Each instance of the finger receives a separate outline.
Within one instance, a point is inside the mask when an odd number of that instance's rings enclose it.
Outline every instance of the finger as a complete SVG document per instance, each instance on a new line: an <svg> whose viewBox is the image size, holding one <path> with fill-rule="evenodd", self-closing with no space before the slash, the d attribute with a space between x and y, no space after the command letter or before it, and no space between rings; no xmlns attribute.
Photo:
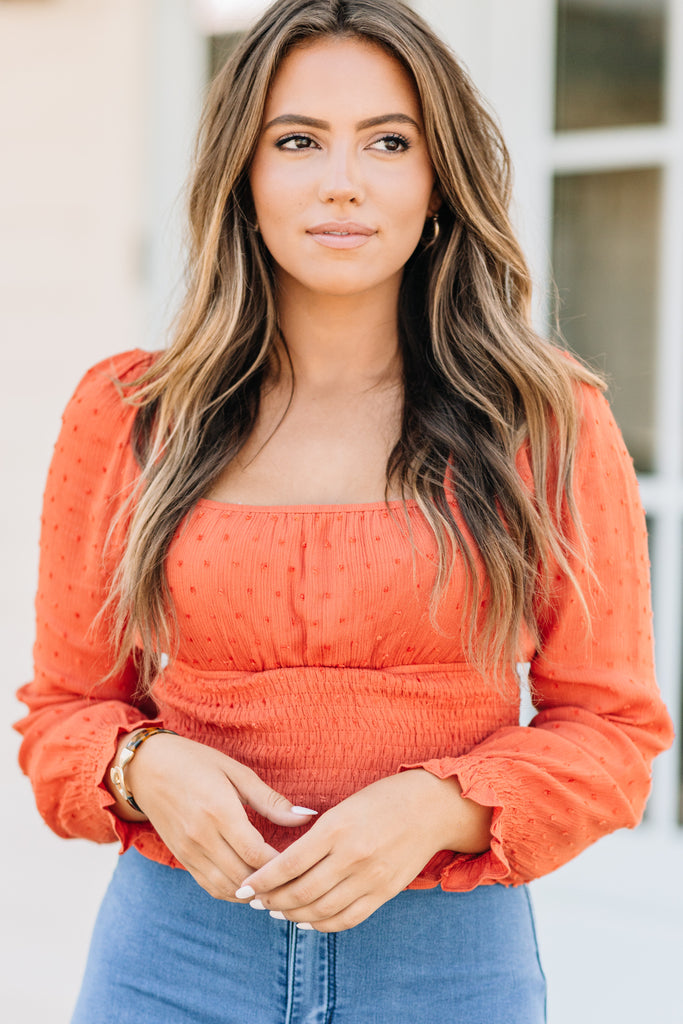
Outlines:
<svg viewBox="0 0 683 1024"><path fill-rule="evenodd" d="M229 850L239 859L239 881L247 874L264 865L277 855L277 851L264 840L262 835L249 820L239 795L230 779L225 777L223 790L209 808L204 809L204 813L192 817L191 823L186 824L186 830L190 838L206 851L219 863L224 863L223 858ZM215 841L207 832L208 818L215 832Z"/></svg>
<svg viewBox="0 0 683 1024"><path fill-rule="evenodd" d="M345 907L338 913L326 919L311 922L314 930L323 933L341 932L355 927L363 922L383 903L370 896L366 895L355 900Z"/></svg>
<svg viewBox="0 0 683 1024"><path fill-rule="evenodd" d="M243 802L273 823L293 827L304 824L318 813L313 809L293 804L286 797L272 789L250 769L240 763L235 769L230 771L229 778Z"/></svg>
<svg viewBox="0 0 683 1024"><path fill-rule="evenodd" d="M241 880L247 874L253 873L255 869L259 869L278 856L278 851L264 840L260 832L253 826L240 805L240 815L236 818L231 815L218 825L218 837L222 840L225 850L231 850L245 867L245 871L239 876Z"/></svg>
<svg viewBox="0 0 683 1024"><path fill-rule="evenodd" d="M309 889L307 875L279 891L264 898L263 903L266 909L282 912L289 919L296 923L303 921L314 923L334 917L339 914L348 906L362 897L370 895L370 888L365 880L353 874L327 888L314 898L306 901Z"/></svg>
<svg viewBox="0 0 683 1024"><path fill-rule="evenodd" d="M260 834L249 822L241 805L235 798L243 822L236 825L225 823L219 826L213 819L206 816L191 817L182 829L167 828L160 824L157 829L160 836L179 861L213 897L223 899L233 897L244 876L277 855L277 851L263 840ZM235 835L239 835L241 852L246 854L247 860L235 846Z"/></svg>
<svg viewBox="0 0 683 1024"><path fill-rule="evenodd" d="M283 886L300 877L328 856L331 848L330 837L316 833L314 828L284 851L244 879L243 885L251 889L261 897Z"/></svg>
<svg viewBox="0 0 683 1024"><path fill-rule="evenodd" d="M235 893L238 886L237 876L239 872L241 863L238 858L232 858L232 865L229 857L217 858L223 862L218 864L216 859L208 856L198 847L186 854L176 850L175 857L192 876L199 886L215 899L225 900L233 902L242 902L236 899Z"/></svg>
<svg viewBox="0 0 683 1024"><path fill-rule="evenodd" d="M291 911L311 907L324 898L352 875L347 866L342 864L335 865L333 857L326 857L311 869L292 881L267 893L259 892L258 897L269 910Z"/></svg>
<svg viewBox="0 0 683 1024"><path fill-rule="evenodd" d="M221 842L219 846L208 850L195 845L188 855L183 856L176 854L177 858L196 880L209 894L218 899L244 903L249 901L236 896L237 891L246 872L253 870L253 864L246 864L235 852L228 842ZM277 851L265 844L264 845L269 857L277 856Z"/></svg>

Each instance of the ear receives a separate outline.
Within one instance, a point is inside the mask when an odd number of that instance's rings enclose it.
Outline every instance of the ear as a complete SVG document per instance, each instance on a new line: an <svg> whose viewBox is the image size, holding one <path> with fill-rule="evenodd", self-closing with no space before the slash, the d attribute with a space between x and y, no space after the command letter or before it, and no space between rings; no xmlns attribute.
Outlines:
<svg viewBox="0 0 683 1024"><path fill-rule="evenodd" d="M443 204L443 198L437 184L435 184L431 194L427 212L427 216L431 218L432 217L439 212Z"/></svg>

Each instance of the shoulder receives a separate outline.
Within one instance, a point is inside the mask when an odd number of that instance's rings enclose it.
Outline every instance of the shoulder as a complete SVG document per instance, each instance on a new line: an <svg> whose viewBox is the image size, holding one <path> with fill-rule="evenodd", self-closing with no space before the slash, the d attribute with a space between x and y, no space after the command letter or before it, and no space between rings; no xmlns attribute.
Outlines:
<svg viewBox="0 0 683 1024"><path fill-rule="evenodd" d="M601 379L593 375L593 371L570 352L561 349L560 355L569 368L577 418L576 454L596 458L597 452L591 450L597 445L603 448L605 442L613 455L617 453L620 459L625 459L630 462L630 457L615 419Z"/></svg>
<svg viewBox="0 0 683 1024"><path fill-rule="evenodd" d="M133 382L149 368L158 354L136 349L108 357L88 369L77 385L64 413L64 417L88 418L101 412L112 412L133 407L125 400L121 385Z"/></svg>
<svg viewBox="0 0 683 1024"><path fill-rule="evenodd" d="M559 467L568 458L573 468L574 484L582 469L587 470L597 457L602 459L608 449L610 459L616 456L630 465L631 459L605 393L602 380L570 352L553 347L554 366L559 375L558 381L559 409L552 401L546 412L546 429L549 443L545 466L552 489L557 488ZM518 449L516 461L518 473L529 488L534 489L533 459L528 438Z"/></svg>
<svg viewBox="0 0 683 1024"><path fill-rule="evenodd" d="M114 380L118 379L126 381L134 380L138 376L147 370L158 357L160 353L145 351L141 349L133 349L107 357L88 369L83 377L83 381L94 380Z"/></svg>
<svg viewBox="0 0 683 1024"><path fill-rule="evenodd" d="M602 518L604 530L612 532L617 528L618 514L626 508L640 521L642 510L639 488L633 460L604 392L583 382L577 387L578 433L574 454L573 477L574 500L586 527L592 518Z"/></svg>
<svg viewBox="0 0 683 1024"><path fill-rule="evenodd" d="M125 465L133 460L129 440L137 407L124 393L125 383L132 383L150 367L157 354L135 350L112 356L91 367L80 380L63 413L61 429L56 442L48 478L48 490L55 481L78 478L83 486L86 479L92 481L96 476L103 480L113 480L117 474L125 473ZM88 493L92 493L92 483L87 483Z"/></svg>
<svg viewBox="0 0 683 1024"><path fill-rule="evenodd" d="M606 394L598 388L586 383L579 383L575 387L578 416L577 454L591 460L609 461L615 459L619 461L626 460L630 465L632 461L619 427L616 421Z"/></svg>
<svg viewBox="0 0 683 1024"><path fill-rule="evenodd" d="M85 435L91 444L99 442L106 448L118 440L127 439L138 407L126 395L125 385L132 383L150 368L158 354L137 349L108 357L88 369L77 385L62 415L62 436L76 434Z"/></svg>

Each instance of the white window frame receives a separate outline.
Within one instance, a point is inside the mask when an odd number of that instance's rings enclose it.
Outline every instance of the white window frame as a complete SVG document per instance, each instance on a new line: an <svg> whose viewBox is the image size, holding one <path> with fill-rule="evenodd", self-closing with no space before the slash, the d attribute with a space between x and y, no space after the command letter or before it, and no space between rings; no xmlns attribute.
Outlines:
<svg viewBox="0 0 683 1024"><path fill-rule="evenodd" d="M683 340L683 0L669 0L665 94L665 120L662 125L554 132L556 3L549 0L481 0L476 5L466 0L424 0L413 5L439 29L468 67L497 114L513 158L516 182L514 216L536 284L535 318L541 332L550 321L553 178L558 173L586 173L651 167L660 169L662 177L662 214L659 257L660 271L657 296L656 421L655 472L638 476L644 508L654 523L652 551L656 654L660 687L676 726L681 724L681 691L683 687ZM653 791L648 808L647 827L660 832L678 829L681 767L680 739L670 751L655 762Z"/></svg>
<svg viewBox="0 0 683 1024"><path fill-rule="evenodd" d="M665 87L665 121L660 125L554 133L551 119L546 122L543 171L550 194L554 175L561 173L588 173L655 167L661 170L661 216L657 305L657 349L655 365L655 471L638 476L644 506L655 525L652 548L656 651L659 681L664 698L677 725L681 720L683 591L683 4L670 0ZM670 753L656 762L654 785L648 808L648 825L664 831L678 826L680 804L680 740ZM554 56L556 24L549 18L547 51ZM546 246L550 251L552 227L548 208ZM547 276L544 294L549 293Z"/></svg>

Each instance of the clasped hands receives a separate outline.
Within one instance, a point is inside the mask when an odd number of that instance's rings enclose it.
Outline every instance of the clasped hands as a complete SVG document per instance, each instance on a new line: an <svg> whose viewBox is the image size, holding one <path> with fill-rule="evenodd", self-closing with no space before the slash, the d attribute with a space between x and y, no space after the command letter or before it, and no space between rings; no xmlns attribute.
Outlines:
<svg viewBox="0 0 683 1024"><path fill-rule="evenodd" d="M138 804L173 854L207 892L217 898L241 902L325 933L353 928L408 885L437 851L447 849L476 854L489 848L491 809L463 798L456 778L440 779L422 769L413 769L381 779L352 795L316 818L308 831L283 852L274 850L248 820L244 804L276 824L294 827L314 818L266 785L251 769L210 747L177 736L159 735L146 742L130 765L129 784ZM135 821L136 814L118 806L118 813Z"/></svg>

